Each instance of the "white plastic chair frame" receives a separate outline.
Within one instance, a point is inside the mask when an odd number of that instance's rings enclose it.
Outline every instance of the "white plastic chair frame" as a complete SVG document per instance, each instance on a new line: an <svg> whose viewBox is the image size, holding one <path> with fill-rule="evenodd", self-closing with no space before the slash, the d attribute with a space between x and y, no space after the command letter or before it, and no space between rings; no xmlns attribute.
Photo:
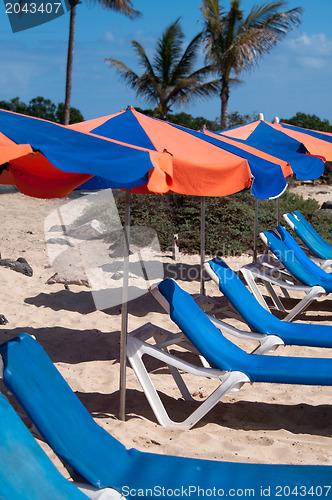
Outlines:
<svg viewBox="0 0 332 500"><path fill-rule="evenodd" d="M231 334L238 338L248 340L253 340L259 343L258 347L252 351L252 353L261 354L269 352L274 352L279 345L285 345L283 341L279 336L275 335L262 334L262 333L250 331L244 331L236 328L219 319L207 314L210 319L215 325L219 329L224 332ZM207 273L214 282L219 286L219 278L208 263L204 263L204 268Z"/></svg>
<svg viewBox="0 0 332 500"><path fill-rule="evenodd" d="M264 308L270 311L270 309L255 281L258 280L263 283L275 306L279 310L283 312L287 312L283 304L277 294L273 286L278 286L285 298L291 298L288 291L299 292L304 292L305 296L297 304L283 319L283 321L290 321L303 311L315 300L326 294L325 290L320 286L308 286L301 283L287 271L279 260L272 256L266 254L258 257L256 261L247 265L243 266L240 270L246 282L254 296ZM264 233L259 233L262 240L267 246L267 239ZM274 276L278 273L278 277Z"/></svg>
<svg viewBox="0 0 332 500"><path fill-rule="evenodd" d="M243 384L251 381L245 373L238 371L223 371L211 367L186 338L182 332L174 334L155 325L148 323L129 333L127 341L127 357L142 387L152 409L159 423L165 427L178 427L190 429L214 407L226 393L239 391ZM180 372L182 371L196 376L219 379L220 384L184 421L176 422L171 419L154 386L143 360L143 355L148 355L164 363L168 368L184 400L197 402L192 396ZM201 367L183 360L168 352L168 348L175 345L181 346L198 355L205 366ZM153 285L149 290L167 311L169 311L169 304L159 290L157 285ZM153 337L156 343L152 345L145 341Z"/></svg>

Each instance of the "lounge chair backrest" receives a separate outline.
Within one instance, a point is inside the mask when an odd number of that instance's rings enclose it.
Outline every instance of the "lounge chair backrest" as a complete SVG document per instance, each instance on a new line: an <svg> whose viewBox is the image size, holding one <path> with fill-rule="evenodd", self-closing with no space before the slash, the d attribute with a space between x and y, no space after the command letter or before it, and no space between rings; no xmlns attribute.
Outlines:
<svg viewBox="0 0 332 500"><path fill-rule="evenodd" d="M295 225L299 226L299 223L309 231L314 237L323 241L324 241L321 237L320 235L314 228L307 220L298 210L296 210L289 212L289 214L288 214L294 223L298 223Z"/></svg>
<svg viewBox="0 0 332 500"><path fill-rule="evenodd" d="M204 485L219 484L224 487L228 478L233 479L229 473L229 463L195 459L143 452L133 448L128 450L118 441L96 423L63 378L39 343L28 334L21 334L0 346L0 354L3 358L4 364L3 380L5 385L14 395L31 419L34 424L57 455L78 474L96 488L111 487L121 492L124 485L137 491L168 485L172 488L195 484ZM255 478L255 471L251 470L250 477ZM129 494L128 498L136 498L139 494L133 496ZM52 496L43 498L57 499ZM246 470L247 464L242 466ZM206 336L202 334L203 341Z"/></svg>
<svg viewBox="0 0 332 500"><path fill-rule="evenodd" d="M323 259L332 259L332 246L324 240L318 232L314 228L299 211L295 210L285 214L288 218L295 232L298 236L308 247L314 254Z"/></svg>
<svg viewBox="0 0 332 500"><path fill-rule="evenodd" d="M4 396L0 393L0 499L5 500L44 500L48 498L54 500L83 500L87 498L84 494L79 491L76 487L63 477L35 440L25 425Z"/></svg>
<svg viewBox="0 0 332 500"><path fill-rule="evenodd" d="M313 286L320 284L320 280L324 280L328 277L327 273L323 270L310 259L300 247L294 239L282 225L275 228L264 232L267 242L268 247L285 266L290 272L294 276L301 282L309 286Z"/></svg>
<svg viewBox="0 0 332 500"><path fill-rule="evenodd" d="M99 484L99 477L103 475L103 468L105 468L105 476L110 477L110 461L113 457L112 470L116 479L123 470L127 470L127 451L125 447L96 423L59 373L39 343L27 334L22 334L9 342L0 346L0 352L3 358L4 366L3 380L7 388L13 393L36 426L41 434L59 456L77 472L96 487L113 486L109 484ZM115 479L113 488L117 488Z"/></svg>
<svg viewBox="0 0 332 500"><path fill-rule="evenodd" d="M247 372L247 359L248 355L241 349L226 338L222 334L218 329L203 312L187 292L177 285L175 281L171 279L166 279L157 286L170 305L170 315L173 320L197 349L212 365L221 370L236 370L243 371L249 376Z"/></svg>
<svg viewBox="0 0 332 500"><path fill-rule="evenodd" d="M219 289L239 313L246 322L256 331L267 334L271 334L282 331L282 329L287 330L287 324L282 322L262 306L244 284L234 271L220 258L216 258L208 262L208 263L218 278L219 285Z"/></svg>

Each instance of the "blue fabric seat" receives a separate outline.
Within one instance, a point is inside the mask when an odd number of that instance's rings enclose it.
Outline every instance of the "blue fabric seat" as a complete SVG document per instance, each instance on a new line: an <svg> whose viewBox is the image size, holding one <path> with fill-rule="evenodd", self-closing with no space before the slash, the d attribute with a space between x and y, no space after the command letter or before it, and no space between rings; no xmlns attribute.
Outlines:
<svg viewBox="0 0 332 500"><path fill-rule="evenodd" d="M279 226L271 230L265 231L264 234L267 240L268 247L292 275L302 283L309 286L320 286L328 293L332 292L332 273L328 273L312 261L300 247L294 239L283 226Z"/></svg>
<svg viewBox="0 0 332 500"><path fill-rule="evenodd" d="M41 448L4 396L0 393L0 500L43 500L47 499L58 500L83 500L88 498L71 483L62 476Z"/></svg>
<svg viewBox="0 0 332 500"><path fill-rule="evenodd" d="M175 496L186 497L191 487L190 498L196 499L201 498L203 490L209 491L213 488L228 493L232 489L252 489L255 496L259 495L262 488L270 488L270 498L276 498L280 493L279 485L286 485L290 487L301 486L308 489L313 485L328 485L331 478L331 468L327 466L248 464L195 459L142 452L135 449L127 449L107 432L98 426L62 377L38 342L26 334L21 334L0 347L1 354L4 361L4 383L14 394L46 440L58 455L80 475L97 487L110 486L124 492L128 498L156 498L161 496L162 488L173 490ZM171 299L174 298L173 316L176 320L179 313L175 313L178 301L184 306L189 304L190 310L193 301L170 280L166 280L162 285L163 293ZM238 351L224 343L222 335L216 331L221 344L216 350L220 353L226 350L227 354L226 364L232 364L234 358L238 358ZM250 355L241 354L239 363L243 367L247 366ZM195 316L203 318L203 325L208 320L202 312L202 316L197 311L195 302L193 307ZM209 331L200 331L199 337L209 339ZM321 492L313 491L313 498L317 498ZM261 370L258 363L253 372ZM255 356L264 360L269 360L264 356ZM197 327L204 326L199 323Z"/></svg>
<svg viewBox="0 0 332 500"><path fill-rule="evenodd" d="M283 215L284 218L290 225L297 235L309 249L313 254L320 258L325 260L332 259L332 245L331 245L321 237L321 236L314 228L299 211L295 210Z"/></svg>
<svg viewBox="0 0 332 500"><path fill-rule="evenodd" d="M276 335L280 337L285 345L294 345L332 348L332 326L300 323L294 323L282 321L264 308L247 288L234 271L220 258L215 258L207 263L218 278L218 285L220 290L253 331L266 335Z"/></svg>
<svg viewBox="0 0 332 500"><path fill-rule="evenodd" d="M210 320L194 301L191 296L170 279L166 279L157 286L170 305L170 316L186 336L211 365L221 370L244 372L252 382L260 382L294 384L323 385L332 385L332 359L320 358L309 358L274 356L266 356L258 354L249 354L226 338Z"/></svg>

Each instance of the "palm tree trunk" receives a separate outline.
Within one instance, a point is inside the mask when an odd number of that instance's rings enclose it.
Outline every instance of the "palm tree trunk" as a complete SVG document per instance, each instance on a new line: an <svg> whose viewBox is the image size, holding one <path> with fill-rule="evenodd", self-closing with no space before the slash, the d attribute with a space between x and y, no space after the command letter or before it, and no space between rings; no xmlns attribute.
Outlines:
<svg viewBox="0 0 332 500"><path fill-rule="evenodd" d="M221 93L220 91L221 107L221 128L223 129L227 129L228 127L228 111L229 89L229 82L223 79L222 84Z"/></svg>
<svg viewBox="0 0 332 500"><path fill-rule="evenodd" d="M63 124L68 126L70 117L71 92L72 84L73 61L74 45L75 26L76 10L76 5L80 2L77 0L70 0L71 9L70 12L70 23L69 32L68 51L67 58L66 81L66 91L64 107Z"/></svg>
<svg viewBox="0 0 332 500"><path fill-rule="evenodd" d="M167 101L163 100L165 99L160 99L159 106L158 106L160 110L160 115L159 117L162 121L163 120L167 121L168 115L168 106Z"/></svg>

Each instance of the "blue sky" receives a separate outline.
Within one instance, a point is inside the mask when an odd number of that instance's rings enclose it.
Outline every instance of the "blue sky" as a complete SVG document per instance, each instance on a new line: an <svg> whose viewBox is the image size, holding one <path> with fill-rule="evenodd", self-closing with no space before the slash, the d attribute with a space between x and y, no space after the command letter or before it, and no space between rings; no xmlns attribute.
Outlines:
<svg viewBox="0 0 332 500"><path fill-rule="evenodd" d="M137 40L144 46L148 54L152 55L157 39L166 26L179 17L188 43L200 31L202 24L200 9L201 0L133 0L133 5L144 14L133 22L124 16L91 3L87 5L83 1L77 9L72 105L80 109L85 119L113 113L129 105L147 107L146 103L136 97L135 92L127 88L113 69L105 64L104 58L111 57L122 60L130 67L139 71L130 41ZM288 34L285 40L264 57L252 71L240 74L243 82L232 89L229 104L230 112L237 111L241 114L263 112L266 120L272 120L274 116L289 118L299 111L332 120L332 0L289 0L287 8L303 7L304 12L302 25ZM13 34L2 2L0 9L0 100L18 96L25 102L40 95L57 103L64 100L66 60L69 19L68 13L46 24ZM214 120L220 113L220 100L216 97L181 108L174 108L174 112L182 111ZM252 6L263 1L242 0L241 6L247 15ZM222 3L228 9L229 0Z"/></svg>

